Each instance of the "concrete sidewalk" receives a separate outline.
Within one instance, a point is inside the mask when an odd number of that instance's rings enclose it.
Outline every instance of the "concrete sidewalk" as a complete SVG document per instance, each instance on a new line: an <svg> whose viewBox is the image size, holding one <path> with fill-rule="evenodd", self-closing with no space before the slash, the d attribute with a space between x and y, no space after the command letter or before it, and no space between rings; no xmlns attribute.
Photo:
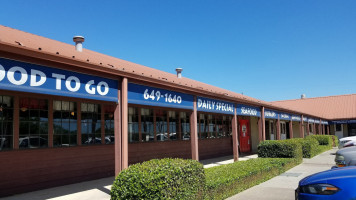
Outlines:
<svg viewBox="0 0 356 200"><path fill-rule="evenodd" d="M265 182L253 187L238 194L232 197L228 198L228 200L250 200L254 199L269 200L295 200L295 194L294 192L297 187L300 180L305 177L315 173L331 169L331 167L335 164L334 161L335 156L334 154L337 150L337 148L334 148L310 159L303 159L303 163L291 169L284 173Z"/></svg>
<svg viewBox="0 0 356 200"><path fill-rule="evenodd" d="M110 200L110 194L111 186L114 180L114 177L110 177L108 178L100 179L92 181L83 182L81 183L73 184L41 190L12 196L3 198L0 200L48 200L46 199L55 200Z"/></svg>

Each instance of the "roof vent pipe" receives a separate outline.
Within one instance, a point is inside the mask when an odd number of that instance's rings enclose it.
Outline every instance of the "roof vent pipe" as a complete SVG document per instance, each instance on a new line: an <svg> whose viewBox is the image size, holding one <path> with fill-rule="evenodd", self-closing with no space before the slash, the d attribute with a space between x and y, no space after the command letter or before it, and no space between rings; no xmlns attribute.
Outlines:
<svg viewBox="0 0 356 200"><path fill-rule="evenodd" d="M82 52L82 44L84 41L84 37L82 36L75 36L74 35L73 40L75 43L75 47L77 51Z"/></svg>
<svg viewBox="0 0 356 200"><path fill-rule="evenodd" d="M181 74L183 70L182 68L176 68L177 76L179 78L183 77L182 76Z"/></svg>
<svg viewBox="0 0 356 200"><path fill-rule="evenodd" d="M304 95L303 93L301 96L301 99L305 99L306 97L305 93Z"/></svg>

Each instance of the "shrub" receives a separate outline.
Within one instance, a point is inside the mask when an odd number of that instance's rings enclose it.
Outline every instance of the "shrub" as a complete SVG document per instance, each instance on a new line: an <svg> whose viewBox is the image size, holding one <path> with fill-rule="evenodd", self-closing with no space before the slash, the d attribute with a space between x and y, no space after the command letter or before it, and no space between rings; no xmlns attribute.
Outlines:
<svg viewBox="0 0 356 200"><path fill-rule="evenodd" d="M245 161L241 161L226 165L219 166L205 169L206 175L206 190L205 199L224 199L265 181L273 177L282 173L300 163L300 160L292 158L258 158Z"/></svg>
<svg viewBox="0 0 356 200"><path fill-rule="evenodd" d="M196 161L192 160L175 159L167 158L165 159L156 159L141 163L129 166L128 169L124 170L116 177L111 190L111 200L122 199L193 199L202 198L203 190L205 183L205 178L203 165Z"/></svg>
<svg viewBox="0 0 356 200"><path fill-rule="evenodd" d="M307 138L313 138L317 140L319 144L318 151L318 153L321 153L328 150L332 148L332 146L337 144L337 142L333 142L333 136L331 135L309 135L311 136L307 136Z"/></svg>
<svg viewBox="0 0 356 200"><path fill-rule="evenodd" d="M333 143L332 138L332 136L328 135L311 135L306 137L315 138L319 143L319 145L323 145L332 147Z"/></svg>
<svg viewBox="0 0 356 200"><path fill-rule="evenodd" d="M290 140L294 140L298 142L302 145L303 158L311 158L318 154L319 154L319 145L318 141L314 138L308 137L304 138L298 138L292 139Z"/></svg>
<svg viewBox="0 0 356 200"><path fill-rule="evenodd" d="M302 147L300 143L295 140L268 140L261 142L258 146L258 157L268 158L291 158L302 159Z"/></svg>

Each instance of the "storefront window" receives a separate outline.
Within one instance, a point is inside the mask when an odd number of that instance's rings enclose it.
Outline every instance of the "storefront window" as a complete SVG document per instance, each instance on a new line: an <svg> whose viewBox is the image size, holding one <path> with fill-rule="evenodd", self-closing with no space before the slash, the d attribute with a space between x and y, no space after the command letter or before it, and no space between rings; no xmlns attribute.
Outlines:
<svg viewBox="0 0 356 200"><path fill-rule="evenodd" d="M335 124L335 131L340 132L338 131L342 131L342 124Z"/></svg>
<svg viewBox="0 0 356 200"><path fill-rule="evenodd" d="M354 123L349 123L348 126L348 136L356 136L356 124Z"/></svg>
<svg viewBox="0 0 356 200"><path fill-rule="evenodd" d="M184 140L190 140L190 117L189 113L185 112L180 112L180 116L181 130L181 139Z"/></svg>
<svg viewBox="0 0 356 200"><path fill-rule="evenodd" d="M106 105L105 108L105 140L105 144L113 144L115 140L114 135L114 115L115 107L117 106L110 106Z"/></svg>
<svg viewBox="0 0 356 200"><path fill-rule="evenodd" d="M138 142L139 140L139 131L138 124L139 126L138 117L138 108L133 107L129 107L128 112L128 126L129 142Z"/></svg>
<svg viewBox="0 0 356 200"><path fill-rule="evenodd" d="M211 115L207 115L208 128L207 137L208 138L216 138L216 116L214 116L210 114Z"/></svg>
<svg viewBox="0 0 356 200"><path fill-rule="evenodd" d="M309 135L308 134L307 129L307 124L305 123L303 123L304 135L305 136Z"/></svg>
<svg viewBox="0 0 356 200"><path fill-rule="evenodd" d="M265 134L266 140L270 140L270 126L269 128L270 122L266 120L265 123Z"/></svg>
<svg viewBox="0 0 356 200"><path fill-rule="evenodd" d="M142 141L146 141L146 142L150 141L154 141L154 120L153 109L151 109L141 108L141 127Z"/></svg>
<svg viewBox="0 0 356 200"><path fill-rule="evenodd" d="M233 117L232 116L228 116L227 120L228 119L226 122L228 124L226 125L228 128L227 136L232 136L232 119Z"/></svg>
<svg viewBox="0 0 356 200"><path fill-rule="evenodd" d="M227 136L226 135L226 129L225 124L226 126L225 122L226 124L226 116L216 116L216 120L217 136L218 138L223 137Z"/></svg>
<svg viewBox="0 0 356 200"><path fill-rule="evenodd" d="M81 103L81 128L82 144L101 144L101 106L98 104L85 103Z"/></svg>
<svg viewBox="0 0 356 200"><path fill-rule="evenodd" d="M56 147L69 146L73 146L77 145L77 105L75 102L63 101L53 101L53 107L54 111L53 116L54 123L53 126L54 131L53 140L53 145Z"/></svg>
<svg viewBox="0 0 356 200"><path fill-rule="evenodd" d="M280 127L281 131L280 129L281 134L286 134L287 130L286 132L286 123L284 122L280 122Z"/></svg>
<svg viewBox="0 0 356 200"><path fill-rule="evenodd" d="M25 98L20 98L20 115L19 138L19 148L33 148L48 147L48 101L43 99Z"/></svg>
<svg viewBox="0 0 356 200"><path fill-rule="evenodd" d="M265 126L266 130L265 128L266 134L266 140L275 140L275 131L276 133L275 125L275 121L273 120L266 121L268 120L266 120L265 124L266 128Z"/></svg>
<svg viewBox="0 0 356 200"><path fill-rule="evenodd" d="M167 134L167 111L163 110L156 110L156 133L157 141L162 141L169 140L169 138Z"/></svg>
<svg viewBox="0 0 356 200"><path fill-rule="evenodd" d="M312 133L313 133L313 124L309 124L309 132Z"/></svg>
<svg viewBox="0 0 356 200"><path fill-rule="evenodd" d="M181 134L181 131L179 127L179 119L178 112L174 111L168 111L169 117L169 139L173 140L177 140Z"/></svg>
<svg viewBox="0 0 356 200"><path fill-rule="evenodd" d="M199 114L198 127L199 137L200 139L213 138L218 138L230 136L232 133L232 117L230 116L218 114L219 115L209 114Z"/></svg>
<svg viewBox="0 0 356 200"><path fill-rule="evenodd" d="M275 127L274 129L275 126L274 121L269 121L270 125L270 132L269 130L270 134L275 134Z"/></svg>
<svg viewBox="0 0 356 200"><path fill-rule="evenodd" d="M199 121L198 128L198 137L201 139L205 139L207 136L207 127L208 125L206 121L205 116L204 114L199 114L199 118L198 123Z"/></svg>
<svg viewBox="0 0 356 200"><path fill-rule="evenodd" d="M0 151L11 149L13 148L13 98L8 96L0 96Z"/></svg>
<svg viewBox="0 0 356 200"><path fill-rule="evenodd" d="M190 116L189 112L184 112L160 109L154 109L133 107L129 107L128 126L129 126L128 131L129 142L139 142L140 138L142 138L140 142L158 141L181 140L190 140Z"/></svg>

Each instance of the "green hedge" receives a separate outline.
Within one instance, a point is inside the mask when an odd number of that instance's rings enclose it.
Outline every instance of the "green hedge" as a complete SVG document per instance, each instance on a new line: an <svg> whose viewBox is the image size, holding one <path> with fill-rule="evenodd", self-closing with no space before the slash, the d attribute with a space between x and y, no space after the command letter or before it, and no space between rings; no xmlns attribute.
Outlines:
<svg viewBox="0 0 356 200"><path fill-rule="evenodd" d="M258 146L258 157L267 158L291 158L302 159L303 154L302 153L302 146L298 141L294 140L268 140L261 142Z"/></svg>
<svg viewBox="0 0 356 200"><path fill-rule="evenodd" d="M266 141L261 143L258 147L258 157L279 157L283 158L290 157L298 157L299 153L298 152L298 148L293 146L293 143L299 143L302 149L302 158L310 158L315 156L327 150L331 149L333 145L337 146L338 142L337 137L330 135L311 135L304 138L297 138L285 140L280 140Z"/></svg>
<svg viewBox="0 0 356 200"><path fill-rule="evenodd" d="M307 136L307 138L313 138L317 140L319 144L319 148L318 153L321 153L331 149L334 145L338 144L338 142L333 142L333 138L336 136L330 135L309 135L311 136Z"/></svg>
<svg viewBox="0 0 356 200"><path fill-rule="evenodd" d="M319 145L329 146L332 147L333 145L333 140L331 135L309 135L311 136L306 136L310 138L315 138L319 143Z"/></svg>
<svg viewBox="0 0 356 200"><path fill-rule="evenodd" d="M301 160L292 158L257 158L245 161L241 161L226 165L219 166L205 169L206 175L206 188L205 199L224 199L240 192L265 181L282 173L300 163Z"/></svg>
<svg viewBox="0 0 356 200"><path fill-rule="evenodd" d="M290 140L295 140L295 141L300 143L302 147L303 157L304 158L311 158L319 154L320 152L319 144L317 140L315 138L307 137L305 138L295 138Z"/></svg>
<svg viewBox="0 0 356 200"><path fill-rule="evenodd" d="M205 180L203 165L196 161L192 160L175 159L167 158L165 159L156 159L141 163L129 166L128 169L122 171L116 178L111 189L111 200L124 199L197 199L202 198Z"/></svg>
<svg viewBox="0 0 356 200"><path fill-rule="evenodd" d="M132 165L117 176L111 190L111 200L124 199L222 199L226 198L278 175L300 163L303 157L310 158L339 144L336 136L328 135L312 135L303 139L299 138L284 140L269 140L262 142L258 145L258 154L259 158L246 161L236 162L232 164L219 166L205 169L205 177L204 172L203 165L196 161L170 158L158 160L156 159L139 164Z"/></svg>

